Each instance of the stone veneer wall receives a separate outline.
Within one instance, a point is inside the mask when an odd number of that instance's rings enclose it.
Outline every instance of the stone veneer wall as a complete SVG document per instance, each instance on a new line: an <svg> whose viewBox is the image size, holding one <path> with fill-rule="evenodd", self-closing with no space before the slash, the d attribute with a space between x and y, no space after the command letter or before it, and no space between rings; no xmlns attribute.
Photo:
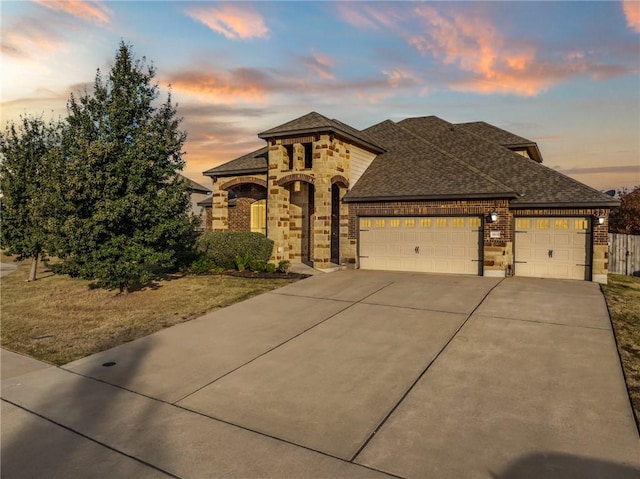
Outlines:
<svg viewBox="0 0 640 479"><path fill-rule="evenodd" d="M274 261L286 260L298 263L302 257L302 219L306 201L295 193L306 190L312 183L314 190L314 211L311 218L311 241L309 255L314 267L323 269L330 266L331 252L331 192L332 182L338 177L345 179L349 177L350 157L350 145L332 135L324 134L305 138L277 139L269 147L268 198L268 212L267 225L268 237L274 241ZM304 143L312 143L313 168L304 168ZM293 145L293 168L289 168L286 145ZM296 186L296 182L307 183L306 187ZM347 190L341 187L341 197Z"/></svg>

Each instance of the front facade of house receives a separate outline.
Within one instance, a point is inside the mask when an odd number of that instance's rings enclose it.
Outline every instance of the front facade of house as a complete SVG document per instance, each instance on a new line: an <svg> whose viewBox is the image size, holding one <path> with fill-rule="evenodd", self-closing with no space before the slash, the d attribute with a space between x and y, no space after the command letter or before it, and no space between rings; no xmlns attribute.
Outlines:
<svg viewBox="0 0 640 479"><path fill-rule="evenodd" d="M542 165L542 158L536 143L482 122L455 125L435 117L410 118L397 123L388 120L361 131L315 112L258 134L267 146L203 173L214 180L209 228L214 231L255 231L265 234L274 241L273 261L305 262L319 269L340 265L369 269L503 276L511 275L588 280L606 283L607 265L607 221L609 209L619 203L609 197Z"/></svg>

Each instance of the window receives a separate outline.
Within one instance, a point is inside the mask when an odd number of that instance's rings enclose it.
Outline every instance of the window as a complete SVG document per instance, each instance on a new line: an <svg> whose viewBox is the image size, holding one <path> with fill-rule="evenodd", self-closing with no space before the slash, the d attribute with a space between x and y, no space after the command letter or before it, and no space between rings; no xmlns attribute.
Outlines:
<svg viewBox="0 0 640 479"><path fill-rule="evenodd" d="M455 228L464 228L464 218L453 218L452 221L452 226Z"/></svg>
<svg viewBox="0 0 640 479"><path fill-rule="evenodd" d="M536 219L536 229L549 229L550 221L547 219Z"/></svg>
<svg viewBox="0 0 640 479"><path fill-rule="evenodd" d="M384 228L385 226L385 220L383 219L376 219L375 222L375 227L378 228Z"/></svg>
<svg viewBox="0 0 640 479"><path fill-rule="evenodd" d="M420 220L420 224L421 228L430 228L431 226L432 221L431 218L424 218Z"/></svg>
<svg viewBox="0 0 640 479"><path fill-rule="evenodd" d="M436 221L436 227L439 228L443 228L447 227L447 219L445 218L437 218Z"/></svg>
<svg viewBox="0 0 640 479"><path fill-rule="evenodd" d="M286 145L285 148L288 159L288 168L289 170L293 170L294 166L294 146L292 145ZM284 164L287 164L286 160Z"/></svg>
<svg viewBox="0 0 640 479"><path fill-rule="evenodd" d="M568 220L566 219L556 219L555 222L555 229L568 229Z"/></svg>
<svg viewBox="0 0 640 479"><path fill-rule="evenodd" d="M389 221L391 229L392 228L396 228L400 227L400 220L398 219L392 219Z"/></svg>
<svg viewBox="0 0 640 479"><path fill-rule="evenodd" d="M304 168L307 169L311 169L313 166L313 143L306 143L302 146L304 146Z"/></svg>
<svg viewBox="0 0 640 479"><path fill-rule="evenodd" d="M480 228L481 226L481 219L477 217L472 217L474 218L470 218L469 222L469 226L472 228Z"/></svg>
<svg viewBox="0 0 640 479"><path fill-rule="evenodd" d="M360 227L363 228L370 228L372 224L371 219L361 219L360 222Z"/></svg>
<svg viewBox="0 0 640 479"><path fill-rule="evenodd" d="M266 234L266 200L262 199L251 204L250 216L251 232L256 232Z"/></svg>
<svg viewBox="0 0 640 479"><path fill-rule="evenodd" d="M531 228L531 220L529 219L524 219L520 218L516 220L516 228L521 229L527 229Z"/></svg>
<svg viewBox="0 0 640 479"><path fill-rule="evenodd" d="M587 230L588 228L588 220L584 219L576 219L578 220L574 220L574 229L578 230L582 229L583 230Z"/></svg>
<svg viewBox="0 0 640 479"><path fill-rule="evenodd" d="M405 227L408 228L414 228L415 226L415 219L405 219Z"/></svg>

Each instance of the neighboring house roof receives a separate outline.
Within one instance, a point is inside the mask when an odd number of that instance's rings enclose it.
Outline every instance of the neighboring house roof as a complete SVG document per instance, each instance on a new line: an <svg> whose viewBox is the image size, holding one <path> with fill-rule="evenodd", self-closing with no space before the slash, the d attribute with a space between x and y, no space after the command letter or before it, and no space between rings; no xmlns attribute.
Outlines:
<svg viewBox="0 0 640 479"><path fill-rule="evenodd" d="M384 154L378 155L345 197L345 201L380 201L416 199L436 199L470 197L476 198L491 197L502 197L513 198L517 195L511 188L487 176L473 166L459 160L445 151L413 134L408 130L388 119L364 131L373 137L388 151Z"/></svg>
<svg viewBox="0 0 640 479"><path fill-rule="evenodd" d="M343 137L364 148L375 153L382 153L384 149L377 145L374 140L365 133L337 120L328 118L316 112L311 112L301 117L265 131L258 134L258 137L266 140L276 138L296 136L301 136L325 132L330 132Z"/></svg>
<svg viewBox="0 0 640 479"><path fill-rule="evenodd" d="M178 173L178 177L187 182L189 192L190 191L191 192L206 193L204 194L212 193L212 190Z"/></svg>
<svg viewBox="0 0 640 479"><path fill-rule="evenodd" d="M517 154L502 146L468 132L464 127L458 127L439 118L431 117L410 118L399 122L400 125L458 158L466 163L474 166L487 175L499 182L510 186L519 196L509 204L513 207L559 207L614 206L618 203L607 195L541 164Z"/></svg>
<svg viewBox="0 0 640 479"><path fill-rule="evenodd" d="M268 169L267 160L268 147L264 147L259 149L204 172L203 175L213 177L217 177L232 176L250 174L262 174L267 173Z"/></svg>
<svg viewBox="0 0 640 479"><path fill-rule="evenodd" d="M461 123L454 125L462 128L475 135L510 149L526 149L531 157L538 162L542 162L542 157L537 145L534 141L528 139L517 135L482 121L474 122Z"/></svg>

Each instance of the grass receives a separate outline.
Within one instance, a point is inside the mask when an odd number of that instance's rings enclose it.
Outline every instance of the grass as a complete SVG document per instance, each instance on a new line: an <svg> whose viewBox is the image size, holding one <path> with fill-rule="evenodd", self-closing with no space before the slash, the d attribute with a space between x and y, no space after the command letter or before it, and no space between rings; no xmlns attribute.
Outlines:
<svg viewBox="0 0 640 479"><path fill-rule="evenodd" d="M209 311L215 310L282 286L293 281L286 279L252 279L231 277L226 275L186 276L178 275L168 276L143 289L122 296L113 291L92 288L89 281L53 274L40 264L37 282L27 282L30 264L30 260L16 263L19 269L2 278L0 288L0 307L1 319L0 342L4 348L54 364L60 365L147 335L162 329L197 317ZM13 263L13 258L0 255L0 262Z"/></svg>
<svg viewBox="0 0 640 479"><path fill-rule="evenodd" d="M618 348L626 379L627 386L635 415L637 425L640 429L640 278L628 276L609 274L608 279L608 284L602 286L612 320Z"/></svg>

